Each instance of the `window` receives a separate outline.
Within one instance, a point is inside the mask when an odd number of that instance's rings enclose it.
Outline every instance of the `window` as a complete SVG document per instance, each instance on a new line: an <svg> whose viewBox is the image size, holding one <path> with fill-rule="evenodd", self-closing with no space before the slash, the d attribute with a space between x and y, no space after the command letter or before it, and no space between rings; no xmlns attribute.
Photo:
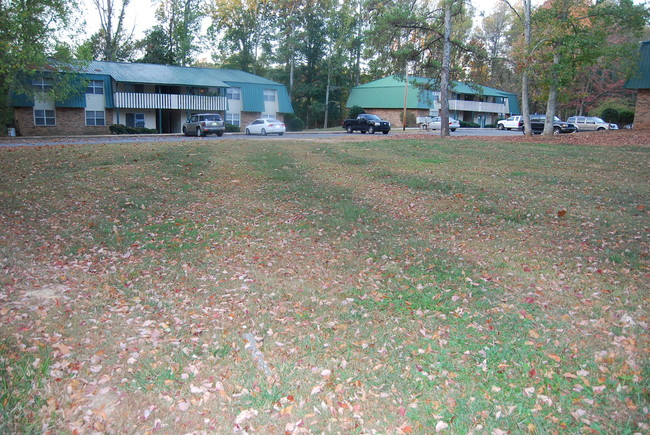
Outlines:
<svg viewBox="0 0 650 435"><path fill-rule="evenodd" d="M264 92L264 101L275 102L276 100L276 91L274 90L265 89Z"/></svg>
<svg viewBox="0 0 650 435"><path fill-rule="evenodd" d="M227 99L232 100L240 100L241 98L241 88L232 87L231 88L227 88L226 93Z"/></svg>
<svg viewBox="0 0 650 435"><path fill-rule="evenodd" d="M275 114L262 113L262 119L267 119L271 120L276 118Z"/></svg>
<svg viewBox="0 0 650 435"><path fill-rule="evenodd" d="M39 126L52 126L56 125L55 112L54 110L34 110L34 125Z"/></svg>
<svg viewBox="0 0 650 435"><path fill-rule="evenodd" d="M226 123L229 124L237 126L241 126L241 122L240 115L239 113L226 113Z"/></svg>
<svg viewBox="0 0 650 435"><path fill-rule="evenodd" d="M145 127L145 114L143 113L126 113L126 125L130 127Z"/></svg>
<svg viewBox="0 0 650 435"><path fill-rule="evenodd" d="M91 80L88 84L86 92L86 94L103 94L104 92L104 86L103 81L97 80Z"/></svg>
<svg viewBox="0 0 650 435"><path fill-rule="evenodd" d="M52 89L52 83L46 79L42 78L38 78L40 79L33 79L32 84L36 90L42 91L44 92L48 91Z"/></svg>
<svg viewBox="0 0 650 435"><path fill-rule="evenodd" d="M86 111L86 125L89 126L104 126L105 124L105 118L104 111Z"/></svg>

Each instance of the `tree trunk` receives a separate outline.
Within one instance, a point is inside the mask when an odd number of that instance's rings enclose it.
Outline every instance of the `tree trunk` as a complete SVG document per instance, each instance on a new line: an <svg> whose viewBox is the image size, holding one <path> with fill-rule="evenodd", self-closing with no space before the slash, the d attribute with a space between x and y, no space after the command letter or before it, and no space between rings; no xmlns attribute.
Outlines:
<svg viewBox="0 0 650 435"><path fill-rule="evenodd" d="M524 63L522 75L522 114L524 121L524 131L527 136L532 136L532 130L530 121L529 98L529 94L528 59L530 55L529 51L531 42L531 0L523 0L524 12L524 32L525 40Z"/></svg>
<svg viewBox="0 0 650 435"><path fill-rule="evenodd" d="M450 135L449 124L449 106L448 102L449 90L450 62L451 41L450 43L452 26L451 19L451 8L454 0L446 0L444 7L444 30L443 53L441 79L440 85L441 121L441 135L442 137Z"/></svg>
<svg viewBox="0 0 650 435"><path fill-rule="evenodd" d="M557 67L560 61L560 57L557 51L558 47L554 47L553 60L551 78L551 82L549 88L549 92L547 104L545 124L543 134L546 136L552 136L554 133L554 117L556 112L558 89L558 76Z"/></svg>
<svg viewBox="0 0 650 435"><path fill-rule="evenodd" d="M323 128L327 130L328 124L329 100L330 87L331 79L331 66L328 61L328 68L327 81L326 90L325 107L324 120L324 124Z"/></svg>

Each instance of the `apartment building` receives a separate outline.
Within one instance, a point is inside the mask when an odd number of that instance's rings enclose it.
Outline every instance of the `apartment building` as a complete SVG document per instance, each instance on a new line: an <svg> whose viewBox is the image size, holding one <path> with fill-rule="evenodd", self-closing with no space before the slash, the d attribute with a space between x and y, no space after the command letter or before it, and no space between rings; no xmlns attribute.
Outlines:
<svg viewBox="0 0 650 435"><path fill-rule="evenodd" d="M40 78L31 82L37 91L34 99L23 95L12 95L9 102L13 107L17 134L27 136L54 135L79 135L108 134L110 124L120 124L154 129L160 133L180 133L184 122L194 113L208 112L219 113L230 124L242 126L255 119L263 117L283 119L285 114L294 112L285 86L277 82L246 72L228 69L200 68L136 63L125 63L93 61L73 74L78 76L79 90L64 101L54 101L46 96L46 91L53 86L46 73Z"/></svg>
<svg viewBox="0 0 650 435"><path fill-rule="evenodd" d="M436 81L432 79L419 77L408 77L408 83L404 77L391 76L352 88L345 107L359 106L370 112L390 121L394 125L402 125L404 107L416 117L440 115L440 92ZM496 124L497 120L513 115L520 114L516 95L511 93L488 87L468 83L452 82L448 100L450 116L461 121L476 123L483 127L490 124Z"/></svg>

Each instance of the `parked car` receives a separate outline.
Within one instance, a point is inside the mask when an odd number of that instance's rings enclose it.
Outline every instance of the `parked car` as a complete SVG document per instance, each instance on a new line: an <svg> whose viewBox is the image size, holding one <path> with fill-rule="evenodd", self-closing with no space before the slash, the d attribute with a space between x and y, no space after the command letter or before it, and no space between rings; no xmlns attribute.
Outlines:
<svg viewBox="0 0 650 435"><path fill-rule="evenodd" d="M255 120L251 123L245 128L245 132L247 135L256 134L266 135L269 134L277 134L281 136L285 133L286 129L285 125L283 122L276 119L264 119L260 118Z"/></svg>
<svg viewBox="0 0 650 435"><path fill-rule="evenodd" d="M604 131L610 129L611 125L600 118L596 117L574 116L568 118L567 122L575 124L579 131Z"/></svg>
<svg viewBox="0 0 650 435"><path fill-rule="evenodd" d="M497 121L497 129L502 130L506 129L508 130L515 129L519 128L519 122L522 118L522 116L518 115L513 115L515 116L510 116L509 118Z"/></svg>
<svg viewBox="0 0 650 435"><path fill-rule="evenodd" d="M224 122L219 114L213 113L204 113L200 114L194 114L183 124L182 131L185 136L193 135L200 136L205 136L208 134L215 134L220 137L224 134L225 128Z"/></svg>
<svg viewBox="0 0 650 435"><path fill-rule="evenodd" d="M553 134L569 133L573 133L579 130L577 128L574 124L562 121L559 117L555 116L553 126ZM533 134L540 134L543 132L545 123L546 115L531 115L530 118L531 123L531 127ZM519 122L519 127L525 135L524 126L524 122L523 117Z"/></svg>
<svg viewBox="0 0 650 435"><path fill-rule="evenodd" d="M425 124L427 129L436 130L441 128L441 117L437 116L432 118L429 122ZM454 132L458 128L460 128L460 122L456 119L449 117L449 127L450 131Z"/></svg>

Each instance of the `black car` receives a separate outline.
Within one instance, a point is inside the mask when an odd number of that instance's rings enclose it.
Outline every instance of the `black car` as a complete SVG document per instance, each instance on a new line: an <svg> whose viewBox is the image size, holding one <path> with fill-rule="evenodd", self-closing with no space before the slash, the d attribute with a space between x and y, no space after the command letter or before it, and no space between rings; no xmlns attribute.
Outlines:
<svg viewBox="0 0 650 435"><path fill-rule="evenodd" d="M561 119L556 116L554 117L553 132L554 134L569 133L573 133L578 130L575 124L562 121ZM533 134L540 134L543 132L545 123L546 115L531 115L530 118L531 123L531 127ZM524 127L524 123L523 118L519 122L519 128L525 135Z"/></svg>

